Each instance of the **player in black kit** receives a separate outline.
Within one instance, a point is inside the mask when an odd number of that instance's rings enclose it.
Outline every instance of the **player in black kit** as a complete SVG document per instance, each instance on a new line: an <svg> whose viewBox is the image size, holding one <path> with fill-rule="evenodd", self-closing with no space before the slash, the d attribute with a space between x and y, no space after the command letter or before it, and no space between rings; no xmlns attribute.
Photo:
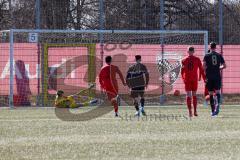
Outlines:
<svg viewBox="0 0 240 160"><path fill-rule="evenodd" d="M144 96L145 89L147 88L149 81L149 74L146 66L141 63L141 55L136 55L135 58L136 62L134 65L130 66L127 72L126 81L128 86L131 90L131 97L133 98L134 104L136 111L135 115L139 117L141 112L145 117L146 115L144 108L145 101ZM140 95L140 111L139 108L139 104L138 99Z"/></svg>
<svg viewBox="0 0 240 160"><path fill-rule="evenodd" d="M220 104L221 92L220 92L222 84L221 70L227 67L226 66L224 59L221 54L217 53L216 50L216 43L212 42L210 44L210 52L204 56L203 64L204 70L205 68L206 80L206 86L209 92L210 98L210 102L211 106L212 116L214 116L218 115L220 107ZM213 92L215 91L216 92L218 104L214 104Z"/></svg>

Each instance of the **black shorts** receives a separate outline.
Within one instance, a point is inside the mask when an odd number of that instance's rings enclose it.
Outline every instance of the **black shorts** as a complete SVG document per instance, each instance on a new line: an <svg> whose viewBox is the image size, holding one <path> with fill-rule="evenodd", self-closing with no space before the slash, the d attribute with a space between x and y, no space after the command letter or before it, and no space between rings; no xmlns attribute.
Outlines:
<svg viewBox="0 0 240 160"><path fill-rule="evenodd" d="M143 97L144 95L144 91L145 93L144 87L138 87L140 88L135 88L131 90L131 97L133 98L137 98L138 96Z"/></svg>
<svg viewBox="0 0 240 160"><path fill-rule="evenodd" d="M220 90L221 88L221 79L209 79L208 81L207 79L206 86L208 90L209 91Z"/></svg>

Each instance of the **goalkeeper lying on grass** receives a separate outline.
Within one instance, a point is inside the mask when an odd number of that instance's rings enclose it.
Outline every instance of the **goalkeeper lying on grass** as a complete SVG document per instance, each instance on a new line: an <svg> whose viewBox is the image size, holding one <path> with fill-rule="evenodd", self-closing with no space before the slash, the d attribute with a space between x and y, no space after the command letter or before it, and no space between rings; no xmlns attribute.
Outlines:
<svg viewBox="0 0 240 160"><path fill-rule="evenodd" d="M64 96L64 91L60 90L58 90L56 94L55 103L55 107L62 108L76 108L84 106L88 106L96 104L98 101L98 100L91 97L85 96L83 96L79 95L86 90L84 90L83 90L76 94L68 96ZM88 90L92 88L92 86L90 86L87 90Z"/></svg>

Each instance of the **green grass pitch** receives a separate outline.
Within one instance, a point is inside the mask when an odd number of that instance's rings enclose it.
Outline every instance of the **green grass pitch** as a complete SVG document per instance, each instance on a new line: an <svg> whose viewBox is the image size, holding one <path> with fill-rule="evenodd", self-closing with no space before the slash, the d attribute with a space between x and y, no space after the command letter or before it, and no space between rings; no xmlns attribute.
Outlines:
<svg viewBox="0 0 240 160"><path fill-rule="evenodd" d="M240 159L240 106L224 106L219 116L214 118L210 116L209 109L199 105L199 116L190 120L187 116L187 110L185 106L160 107L146 107L146 112L150 116L138 119L133 117L134 111L133 107L120 107L120 112L121 118L113 118L113 111L96 119L84 122L67 122L60 120L55 116L53 108L24 108L14 109L0 108L0 160L16 159L25 160L25 159L34 160L42 159L47 160L64 159L76 159L80 160L91 159L117 159L121 160L126 159L133 160L138 159L154 159L158 160L163 159L201 160L206 159L217 160ZM87 109L79 109L75 112L81 112Z"/></svg>

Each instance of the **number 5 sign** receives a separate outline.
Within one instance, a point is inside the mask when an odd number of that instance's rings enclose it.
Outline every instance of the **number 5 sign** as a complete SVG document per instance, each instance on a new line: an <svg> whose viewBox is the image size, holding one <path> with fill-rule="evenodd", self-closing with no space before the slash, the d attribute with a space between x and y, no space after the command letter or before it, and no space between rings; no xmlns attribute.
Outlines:
<svg viewBox="0 0 240 160"><path fill-rule="evenodd" d="M37 43L38 41L38 33L29 33L29 42L32 43Z"/></svg>

